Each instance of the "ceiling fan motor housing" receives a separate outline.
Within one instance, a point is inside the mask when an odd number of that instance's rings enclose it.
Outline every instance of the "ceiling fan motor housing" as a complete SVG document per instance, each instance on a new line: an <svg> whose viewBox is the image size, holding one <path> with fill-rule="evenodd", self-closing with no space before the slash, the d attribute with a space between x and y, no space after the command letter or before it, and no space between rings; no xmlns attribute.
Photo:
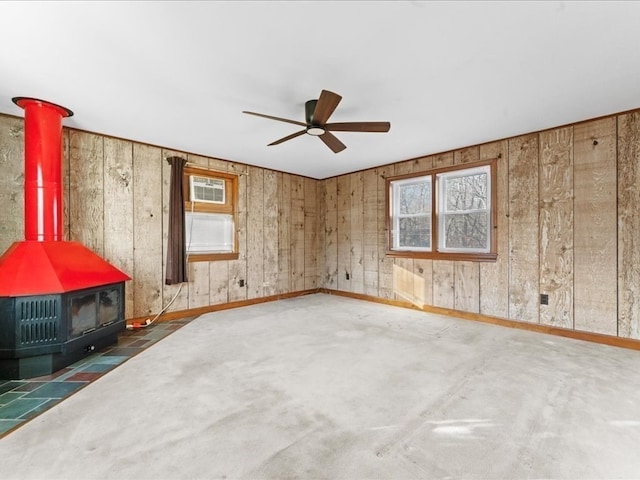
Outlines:
<svg viewBox="0 0 640 480"><path fill-rule="evenodd" d="M308 100L305 104L305 117L307 125L306 132L308 134L315 136L323 135L325 133L325 129L321 126L317 125L313 125L312 120L313 116L318 100Z"/></svg>

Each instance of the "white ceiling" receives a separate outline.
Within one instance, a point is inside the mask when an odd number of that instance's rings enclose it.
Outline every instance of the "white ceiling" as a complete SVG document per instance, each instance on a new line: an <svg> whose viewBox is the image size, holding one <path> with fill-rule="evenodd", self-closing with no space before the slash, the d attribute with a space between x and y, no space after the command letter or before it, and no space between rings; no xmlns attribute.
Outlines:
<svg viewBox="0 0 640 480"><path fill-rule="evenodd" d="M10 101L13 96L37 97L72 109L76 115L63 121L65 126L318 178L322 178L521 134L640 107L640 2L547 2L273 1L12 2L0 1L0 112L20 116L24 113ZM304 135L274 147L266 144L299 130L299 126L241 114L244 109L304 122L304 102L317 97L323 88L344 96L330 121L390 121L390 133L335 133L348 148L336 155L319 139Z"/></svg>

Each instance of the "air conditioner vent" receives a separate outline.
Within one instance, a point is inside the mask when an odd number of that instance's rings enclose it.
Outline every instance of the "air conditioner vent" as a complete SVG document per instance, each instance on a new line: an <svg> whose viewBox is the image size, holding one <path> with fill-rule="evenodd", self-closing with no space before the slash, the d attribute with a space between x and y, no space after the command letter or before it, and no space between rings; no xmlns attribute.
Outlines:
<svg viewBox="0 0 640 480"><path fill-rule="evenodd" d="M220 204L225 204L225 182L223 179L219 179L190 175L190 198L192 202L198 202Z"/></svg>

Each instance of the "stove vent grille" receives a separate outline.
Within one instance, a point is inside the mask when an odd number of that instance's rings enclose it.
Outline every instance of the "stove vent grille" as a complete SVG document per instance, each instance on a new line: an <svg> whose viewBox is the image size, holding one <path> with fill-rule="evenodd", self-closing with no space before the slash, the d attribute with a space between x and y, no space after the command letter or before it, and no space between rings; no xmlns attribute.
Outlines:
<svg viewBox="0 0 640 480"><path fill-rule="evenodd" d="M59 342L60 320L60 313L59 296L41 296L39 297L31 297L23 299L19 298L16 299L16 306L20 329L19 335L21 346L36 346L52 344Z"/></svg>

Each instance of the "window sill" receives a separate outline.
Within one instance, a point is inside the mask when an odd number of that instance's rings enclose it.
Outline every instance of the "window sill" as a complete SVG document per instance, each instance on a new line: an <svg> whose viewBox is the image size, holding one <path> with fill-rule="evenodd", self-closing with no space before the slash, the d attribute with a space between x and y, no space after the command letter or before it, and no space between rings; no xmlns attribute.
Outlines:
<svg viewBox="0 0 640 480"><path fill-rule="evenodd" d="M414 258L421 259L444 260L466 261L481 262L495 262L497 259L497 253L464 253L442 252L428 252L408 251L386 250L386 256L398 258Z"/></svg>
<svg viewBox="0 0 640 480"><path fill-rule="evenodd" d="M232 253L223 253L201 254L189 254L188 259L187 259L189 263L194 262L214 261L231 260L237 260L239 257L239 253L235 252L236 253L230 252Z"/></svg>

